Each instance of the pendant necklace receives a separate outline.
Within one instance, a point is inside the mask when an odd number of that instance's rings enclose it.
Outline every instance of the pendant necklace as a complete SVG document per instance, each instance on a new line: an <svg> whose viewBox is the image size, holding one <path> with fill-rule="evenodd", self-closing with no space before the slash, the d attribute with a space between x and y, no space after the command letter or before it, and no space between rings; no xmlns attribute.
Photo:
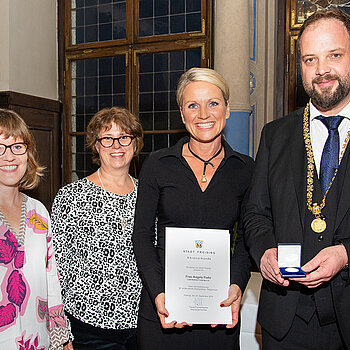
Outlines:
<svg viewBox="0 0 350 350"><path fill-rule="evenodd" d="M222 144L218 152L213 155L210 159L206 160L203 159L193 152L190 148L189 142L188 144L188 148L191 154L198 159L203 162L204 168L203 166L203 171L201 181L202 183L206 183L207 182L206 173L205 175L207 165L209 164L214 168L215 168L214 164L210 162L212 160L219 155L223 147Z"/></svg>
<svg viewBox="0 0 350 350"><path fill-rule="evenodd" d="M314 170L315 166L310 135L309 124L309 113L310 101L306 106L304 111L303 120L303 133L305 145L307 156L307 189L306 193L307 207L310 212L315 216L311 223L312 230L316 233L322 233L326 228L326 220L324 216L321 212L325 206L326 202L326 197L330 188L333 183L338 171L338 167L334 173L332 179L326 191L320 204L316 203L312 203L314 186L313 185ZM339 164L340 164L350 138L350 130L349 130L345 139L339 159Z"/></svg>
<svg viewBox="0 0 350 350"><path fill-rule="evenodd" d="M121 224L123 231L129 226L129 224L126 218L121 218ZM100 176L100 172L98 168L97 173L98 177L102 187L104 191L106 191L105 187ZM133 179L130 175L131 174L128 174L130 178L131 179L134 186L135 189L135 183Z"/></svg>

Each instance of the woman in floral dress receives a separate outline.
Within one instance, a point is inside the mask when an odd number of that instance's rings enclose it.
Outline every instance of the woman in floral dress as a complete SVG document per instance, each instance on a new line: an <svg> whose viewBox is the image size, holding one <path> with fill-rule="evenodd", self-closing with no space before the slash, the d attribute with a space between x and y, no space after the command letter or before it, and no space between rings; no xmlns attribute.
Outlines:
<svg viewBox="0 0 350 350"><path fill-rule="evenodd" d="M37 164L34 140L22 118L10 110L0 109L0 259L0 279L1 283L0 308L0 349L7 350L31 350L62 349L69 336L61 300L59 282L54 257L49 214L42 203L26 195L20 191L35 188L44 169Z"/></svg>

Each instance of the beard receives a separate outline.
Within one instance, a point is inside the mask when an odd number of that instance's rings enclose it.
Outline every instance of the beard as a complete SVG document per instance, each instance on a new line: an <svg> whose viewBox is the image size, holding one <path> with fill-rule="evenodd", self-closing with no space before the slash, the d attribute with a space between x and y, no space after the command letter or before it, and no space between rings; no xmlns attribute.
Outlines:
<svg viewBox="0 0 350 350"><path fill-rule="evenodd" d="M312 80L312 85L304 83L304 89L311 99L313 104L321 109L326 110L332 108L336 106L348 96L350 92L350 73L345 76L340 76L336 75L328 74L322 77L318 77ZM332 86L324 88L321 88L321 91L316 91L315 84L332 80L338 80L338 85L332 93Z"/></svg>

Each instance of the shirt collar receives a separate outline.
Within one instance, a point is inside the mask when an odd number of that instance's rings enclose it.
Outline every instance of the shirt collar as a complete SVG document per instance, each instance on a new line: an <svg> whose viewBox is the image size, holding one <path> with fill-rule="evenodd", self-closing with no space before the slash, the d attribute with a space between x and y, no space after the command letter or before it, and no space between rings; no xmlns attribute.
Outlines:
<svg viewBox="0 0 350 350"><path fill-rule="evenodd" d="M163 153L160 157L161 158L172 156L176 157L180 159L182 158L182 149L184 144L188 142L189 142L189 138L190 137L186 136L182 138L181 138L175 145L167 149L167 152ZM225 160L231 157L235 157L242 161L246 165L246 161L244 157L239 153L233 150L224 138L222 136L222 142L225 152L224 160L225 158Z"/></svg>
<svg viewBox="0 0 350 350"><path fill-rule="evenodd" d="M318 116L323 115L313 104L311 101L310 106L310 120L312 121ZM344 107L337 115L342 116L348 119L350 119L350 103Z"/></svg>

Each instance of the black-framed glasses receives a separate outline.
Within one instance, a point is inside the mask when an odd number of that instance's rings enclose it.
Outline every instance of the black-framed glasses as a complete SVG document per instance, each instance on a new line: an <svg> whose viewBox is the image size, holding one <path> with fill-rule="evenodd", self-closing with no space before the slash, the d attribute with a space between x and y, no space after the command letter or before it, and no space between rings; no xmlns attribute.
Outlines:
<svg viewBox="0 0 350 350"><path fill-rule="evenodd" d="M130 135L123 135L115 138L111 137L104 137L97 139L103 147L108 148L113 146L115 141L117 140L120 146L124 146L125 147L130 145L132 141L135 137Z"/></svg>
<svg viewBox="0 0 350 350"><path fill-rule="evenodd" d="M7 148L9 148L14 155L22 155L26 153L28 148L28 146L26 143L20 142L22 143L16 143L9 145L0 144L0 155L1 157L4 153L5 154Z"/></svg>

